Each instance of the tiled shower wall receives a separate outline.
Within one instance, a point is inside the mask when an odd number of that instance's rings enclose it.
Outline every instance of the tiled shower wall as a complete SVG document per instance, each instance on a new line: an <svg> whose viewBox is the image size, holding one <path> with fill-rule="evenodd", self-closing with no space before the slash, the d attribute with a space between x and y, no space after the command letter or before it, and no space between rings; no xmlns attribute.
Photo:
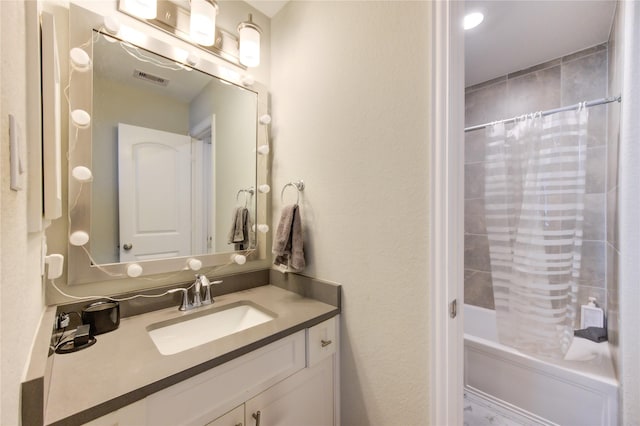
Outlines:
<svg viewBox="0 0 640 426"><path fill-rule="evenodd" d="M465 127L512 117L523 114L550 109L607 96L607 86L608 58L607 45L603 44L540 65L467 88L465 95ZM578 302L584 305L590 296L596 297L599 303L606 310L607 299L606 282L606 262L607 240L606 230L607 184L607 106L597 106L589 109L589 137L587 159L584 235ZM490 270L489 247L484 218L484 129L465 133L465 303L493 309L494 305Z"/></svg>

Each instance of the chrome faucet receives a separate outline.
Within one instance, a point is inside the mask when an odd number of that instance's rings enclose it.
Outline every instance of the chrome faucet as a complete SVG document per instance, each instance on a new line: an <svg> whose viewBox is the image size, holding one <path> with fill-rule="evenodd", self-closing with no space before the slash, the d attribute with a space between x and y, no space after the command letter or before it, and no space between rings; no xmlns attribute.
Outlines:
<svg viewBox="0 0 640 426"><path fill-rule="evenodd" d="M223 280L218 280L211 282L208 279L205 275L197 275L195 279L199 280L201 285L204 289L204 300L200 301L202 305L208 305L214 303L214 299L212 298L210 289L211 285L217 285L222 284Z"/></svg>
<svg viewBox="0 0 640 426"><path fill-rule="evenodd" d="M189 299L189 292L187 288L178 288L169 290L168 293L174 293L179 291L183 291L182 300L178 310L182 311L187 311L202 306L212 304L214 301L211 295L210 287L212 284L217 285L222 283L222 280L215 281L212 283L208 280L206 276L198 274L193 285L193 298L191 302ZM204 300L202 297L202 289L204 286Z"/></svg>
<svg viewBox="0 0 640 426"><path fill-rule="evenodd" d="M205 275L199 275L201 276L197 276L205 292L204 296L204 300L202 300L202 305L207 305L213 303L213 299L211 298L211 294L210 287L211 283L210 282Z"/></svg>
<svg viewBox="0 0 640 426"><path fill-rule="evenodd" d="M201 280L202 275L196 275L196 279L193 285L194 287L194 291L193 302L192 304L194 308L202 306L201 288L202 286L202 278Z"/></svg>
<svg viewBox="0 0 640 426"><path fill-rule="evenodd" d="M181 303L179 307L179 311L185 311L189 310L193 308L192 304L189 301L188 293L188 289L186 288L174 288L176 289L171 289L166 292L169 293L176 293L174 292L182 291L182 298Z"/></svg>

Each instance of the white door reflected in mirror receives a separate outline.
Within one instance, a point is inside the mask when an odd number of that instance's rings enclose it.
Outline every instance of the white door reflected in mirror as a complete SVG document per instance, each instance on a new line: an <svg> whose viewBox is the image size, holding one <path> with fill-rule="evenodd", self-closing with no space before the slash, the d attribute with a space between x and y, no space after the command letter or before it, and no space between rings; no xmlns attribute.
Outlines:
<svg viewBox="0 0 640 426"><path fill-rule="evenodd" d="M120 261L135 261L188 255L192 252L191 230L192 226L191 193L191 153L192 139L188 136L119 123L118 128L119 195L120 253Z"/></svg>

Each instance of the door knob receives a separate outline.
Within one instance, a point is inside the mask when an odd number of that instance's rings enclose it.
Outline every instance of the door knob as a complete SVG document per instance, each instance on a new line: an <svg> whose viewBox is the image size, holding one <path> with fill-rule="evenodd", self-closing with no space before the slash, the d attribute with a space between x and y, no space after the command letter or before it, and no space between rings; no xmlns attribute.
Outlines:
<svg viewBox="0 0 640 426"><path fill-rule="evenodd" d="M128 251L132 249L132 245L131 243L127 243L123 245L123 249L126 251Z"/></svg>

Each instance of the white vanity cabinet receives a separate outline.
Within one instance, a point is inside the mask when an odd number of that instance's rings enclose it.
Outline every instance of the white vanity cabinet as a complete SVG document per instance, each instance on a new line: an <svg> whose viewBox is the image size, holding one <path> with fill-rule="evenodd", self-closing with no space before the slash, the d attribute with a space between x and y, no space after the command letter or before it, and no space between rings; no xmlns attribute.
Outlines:
<svg viewBox="0 0 640 426"><path fill-rule="evenodd" d="M220 417L206 424L205 426L243 426L248 423L245 422L245 404L237 407L231 411Z"/></svg>
<svg viewBox="0 0 640 426"><path fill-rule="evenodd" d="M314 426L339 425L339 402L338 317L333 317L317 325L284 338L155 393L142 400L93 421L89 425L137 425L244 426Z"/></svg>
<svg viewBox="0 0 640 426"><path fill-rule="evenodd" d="M256 396L245 403L246 426L294 426L298 425L313 426L325 426L337 424L334 418L336 405L334 401L334 357L330 357L312 367L305 369Z"/></svg>

